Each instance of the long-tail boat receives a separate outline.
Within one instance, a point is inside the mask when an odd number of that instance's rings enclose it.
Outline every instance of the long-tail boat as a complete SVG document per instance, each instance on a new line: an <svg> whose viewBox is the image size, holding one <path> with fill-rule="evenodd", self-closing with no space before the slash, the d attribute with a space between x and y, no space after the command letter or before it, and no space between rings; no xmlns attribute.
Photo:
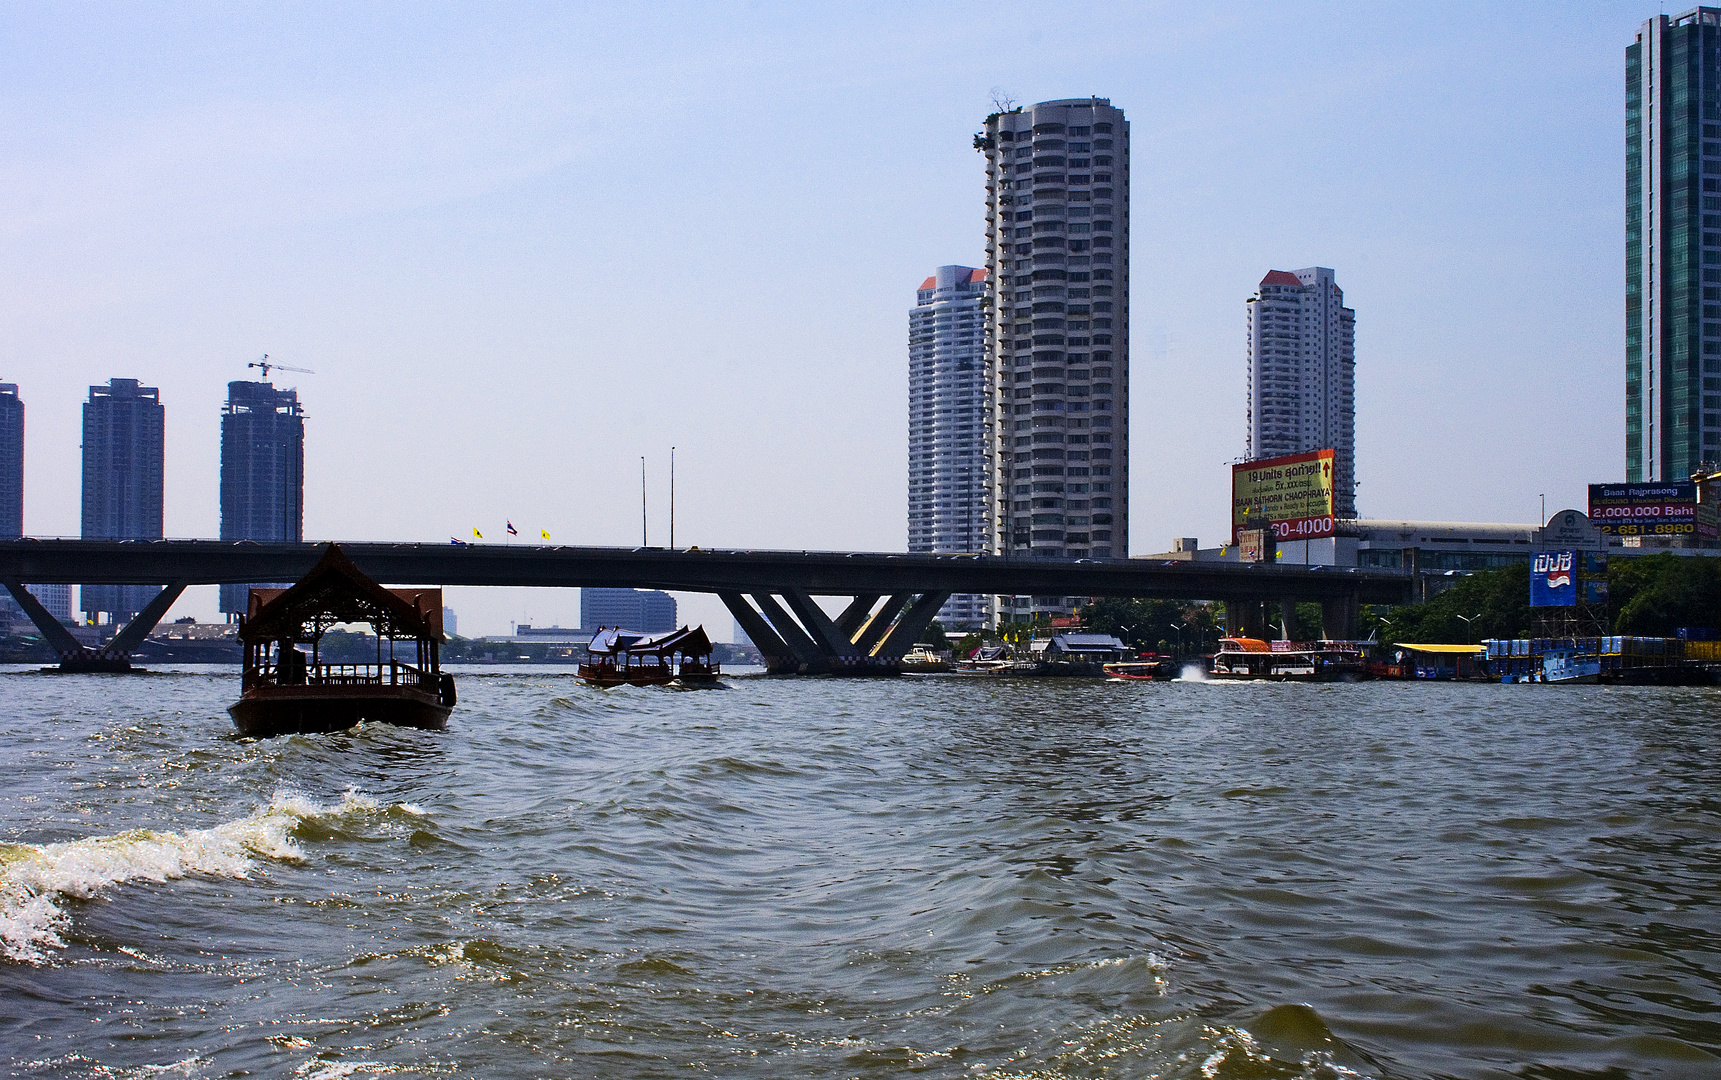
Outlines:
<svg viewBox="0 0 1721 1080"><path fill-rule="evenodd" d="M702 626L690 628L684 626L675 631L654 635L614 628L600 628L587 647L587 659L578 667L578 676L588 684L601 687L624 685L647 686L667 685L673 682L685 685L716 685L721 669L711 657L713 647Z"/></svg>
<svg viewBox="0 0 1721 1080"><path fill-rule="evenodd" d="M362 573L336 544L329 544L317 564L300 581L288 588L252 588L238 634L245 650L241 697L228 710L240 734L259 736L342 730L365 720L436 730L444 728L456 700L453 676L440 672L439 651L443 638L441 589L386 589ZM377 640L375 662L326 662L320 656L320 641L330 628L344 624L369 624ZM413 651L405 656L399 652L404 642L411 642Z"/></svg>

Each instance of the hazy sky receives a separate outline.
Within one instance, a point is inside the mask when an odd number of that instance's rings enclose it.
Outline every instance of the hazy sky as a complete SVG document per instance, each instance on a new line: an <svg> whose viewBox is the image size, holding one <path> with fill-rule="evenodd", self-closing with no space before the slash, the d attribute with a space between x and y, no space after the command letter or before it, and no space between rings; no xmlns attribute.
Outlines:
<svg viewBox="0 0 1721 1080"><path fill-rule="evenodd" d="M1216 540L1227 529L1228 463L1244 449L1244 302L1267 269L1330 265L1357 315L1358 505L1363 516L1515 521L1584 501L1587 482L1623 479L1623 51L1654 7L1642 4L982 4L504 5L10 5L0 23L0 312L0 379L18 382L27 405L26 532L75 536L79 526L79 406L91 384L129 376L160 387L167 412L167 535L217 535L219 410L226 384L262 355L317 372L276 380L299 388L307 411L306 538L440 541L504 525L578 545L639 543L639 456L652 465L652 543L667 541L667 448L677 445L678 545L897 550L905 548L907 314L918 283L940 263L983 265L983 165L970 143L998 87L1018 101L1107 96L1132 119L1132 548L1165 551L1174 535ZM463 633L507 632L509 620L578 624L574 591L454 590ZM683 613L727 638L730 619L712 598L683 598ZM213 589L193 591L175 612L213 617Z"/></svg>

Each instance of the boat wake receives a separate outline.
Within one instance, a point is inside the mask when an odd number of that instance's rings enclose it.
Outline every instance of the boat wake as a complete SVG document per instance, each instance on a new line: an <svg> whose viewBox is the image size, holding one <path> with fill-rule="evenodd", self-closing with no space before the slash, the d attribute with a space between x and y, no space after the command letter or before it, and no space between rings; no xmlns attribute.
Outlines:
<svg viewBox="0 0 1721 1080"><path fill-rule="evenodd" d="M1190 663L1184 665L1176 681L1195 682L1205 682L1209 681L1205 668L1199 664Z"/></svg>
<svg viewBox="0 0 1721 1080"><path fill-rule="evenodd" d="M304 861L306 855L293 841L293 833L304 821L378 809L376 801L350 790L338 804L324 805L290 792L278 792L266 806L243 818L206 829L181 832L134 829L117 835L41 845L0 845L0 958L29 963L45 962L48 949L65 947L59 932L69 919L63 904L68 899L90 899L115 886L134 881L160 883L194 874L231 878L247 878L258 858L287 863Z"/></svg>

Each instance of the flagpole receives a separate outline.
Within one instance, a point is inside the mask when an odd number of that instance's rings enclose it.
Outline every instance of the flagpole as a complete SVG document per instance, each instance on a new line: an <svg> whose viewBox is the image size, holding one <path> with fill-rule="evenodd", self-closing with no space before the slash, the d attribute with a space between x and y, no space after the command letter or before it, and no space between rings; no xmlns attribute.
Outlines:
<svg viewBox="0 0 1721 1080"><path fill-rule="evenodd" d="M670 462L669 491L670 495L669 510L669 550L675 550L674 535L675 513L675 448L672 444L670 455Z"/></svg>
<svg viewBox="0 0 1721 1080"><path fill-rule="evenodd" d="M640 459L641 463L642 520L642 547L649 546L647 521L648 523L646 497L647 491L646 460L643 454Z"/></svg>

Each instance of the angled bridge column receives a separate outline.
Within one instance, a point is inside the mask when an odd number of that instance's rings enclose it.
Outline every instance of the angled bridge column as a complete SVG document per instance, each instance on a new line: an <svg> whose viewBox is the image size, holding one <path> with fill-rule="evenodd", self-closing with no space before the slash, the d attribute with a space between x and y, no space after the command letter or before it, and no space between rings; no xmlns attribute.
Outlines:
<svg viewBox="0 0 1721 1080"><path fill-rule="evenodd" d="M99 650L93 650L83 645L42 606L38 599L19 582L7 580L4 585L60 657L60 670L69 673L103 672L123 673L132 671L129 656L147 637L183 592L187 583L177 581L165 587L109 642Z"/></svg>

